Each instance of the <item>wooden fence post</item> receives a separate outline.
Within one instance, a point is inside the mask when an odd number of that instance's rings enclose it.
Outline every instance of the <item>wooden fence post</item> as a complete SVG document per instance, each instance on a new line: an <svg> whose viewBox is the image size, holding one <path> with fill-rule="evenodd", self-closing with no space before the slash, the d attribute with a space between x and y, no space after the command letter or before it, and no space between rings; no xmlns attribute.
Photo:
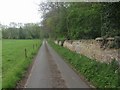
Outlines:
<svg viewBox="0 0 120 90"><path fill-rule="evenodd" d="M27 58L27 49L25 47L25 58Z"/></svg>

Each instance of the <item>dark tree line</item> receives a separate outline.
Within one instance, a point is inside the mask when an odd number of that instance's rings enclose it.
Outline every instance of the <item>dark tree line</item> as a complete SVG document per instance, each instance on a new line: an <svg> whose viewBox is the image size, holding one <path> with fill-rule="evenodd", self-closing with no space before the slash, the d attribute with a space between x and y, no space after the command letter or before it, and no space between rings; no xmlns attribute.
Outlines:
<svg viewBox="0 0 120 90"><path fill-rule="evenodd" d="M78 3L79 2L75 3L52 2L46 2L48 3L44 3L40 4L40 11L44 12L43 13L42 30L43 28L45 32L48 37L55 38L59 38L76 39L93 39L97 37L105 36L109 37L120 36L120 2L108 3L84 3L86 2Z"/></svg>

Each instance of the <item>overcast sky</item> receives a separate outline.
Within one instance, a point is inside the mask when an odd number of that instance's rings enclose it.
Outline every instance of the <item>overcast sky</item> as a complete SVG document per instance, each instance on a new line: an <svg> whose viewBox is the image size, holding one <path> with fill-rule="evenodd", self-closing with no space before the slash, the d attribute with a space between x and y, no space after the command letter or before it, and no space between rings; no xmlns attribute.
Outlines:
<svg viewBox="0 0 120 90"><path fill-rule="evenodd" d="M23 23L33 23L40 22L41 18L40 20L41 15L39 11L38 13L38 4L44 0L0 0L0 23L5 25L9 25L10 22L13 22L20 23L18 22Z"/></svg>
<svg viewBox="0 0 120 90"><path fill-rule="evenodd" d="M38 11L38 4L44 1L47 1L45 0L0 0L0 23L5 25L9 25L10 22L23 23L33 23L40 22L41 20L41 18L40 18L42 14L39 12ZM47 0L50 1L85 1L83 0ZM120 1L118 0L111 0L114 1ZM93 1L95 0L91 0ZM104 0L106 1L108 0Z"/></svg>

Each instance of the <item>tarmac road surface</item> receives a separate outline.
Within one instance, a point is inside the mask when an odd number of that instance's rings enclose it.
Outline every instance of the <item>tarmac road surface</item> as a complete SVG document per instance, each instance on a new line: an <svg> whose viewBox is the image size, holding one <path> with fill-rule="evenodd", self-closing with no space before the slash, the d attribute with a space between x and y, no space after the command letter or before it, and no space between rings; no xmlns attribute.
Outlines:
<svg viewBox="0 0 120 90"><path fill-rule="evenodd" d="M72 68L65 62L64 61L53 49L47 42L48 41L43 41L43 43L37 55L29 76L25 85L25 88L89 88L89 86L84 80L80 78L80 76L76 74Z"/></svg>

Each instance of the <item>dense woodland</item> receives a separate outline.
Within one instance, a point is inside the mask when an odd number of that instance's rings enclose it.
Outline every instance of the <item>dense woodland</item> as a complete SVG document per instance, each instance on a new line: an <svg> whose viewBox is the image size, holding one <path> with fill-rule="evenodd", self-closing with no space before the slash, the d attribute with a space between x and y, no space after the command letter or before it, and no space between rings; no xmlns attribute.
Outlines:
<svg viewBox="0 0 120 90"><path fill-rule="evenodd" d="M44 37L48 38L61 39L94 39L97 37L105 36L108 37L120 36L120 2L112 3L113 2L105 3L87 3L83 2L71 3L65 2L67 3L61 2L48 2L46 3L42 3L38 6L40 7L39 10L40 14L42 12L43 14L42 19L43 17L43 22L42 20L41 25L35 24L25 24L25 25L21 27L17 27L13 25L12 27L2 28L3 33L2 31L3 38L8 39L31 39Z"/></svg>
<svg viewBox="0 0 120 90"><path fill-rule="evenodd" d="M104 36L109 37L120 36L120 2L112 3L84 3L86 2L78 3L57 3L52 3L48 2L50 3L44 3L40 4L40 11L43 11L43 15L42 28L47 32L49 37L53 38L70 39L95 39L93 38Z"/></svg>

